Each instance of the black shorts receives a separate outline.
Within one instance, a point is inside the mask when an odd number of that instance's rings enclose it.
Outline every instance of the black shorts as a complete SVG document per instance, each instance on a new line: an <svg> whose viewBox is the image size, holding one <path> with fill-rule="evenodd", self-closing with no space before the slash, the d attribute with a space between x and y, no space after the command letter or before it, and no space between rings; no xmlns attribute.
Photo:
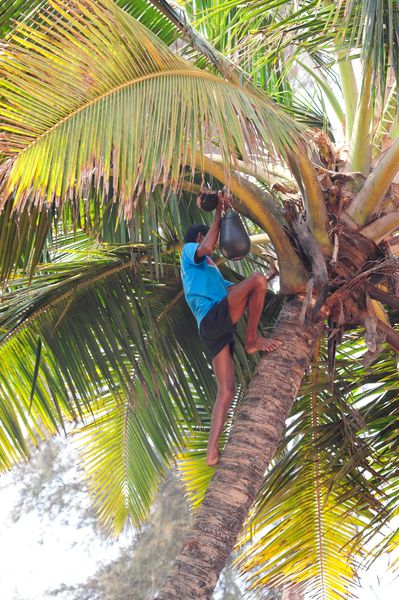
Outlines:
<svg viewBox="0 0 399 600"><path fill-rule="evenodd" d="M200 324L199 334L203 344L213 360L218 353L223 349L225 345L229 344L232 355L234 348L234 337L235 326L232 322L228 309L227 296L210 309L210 310L202 320Z"/></svg>

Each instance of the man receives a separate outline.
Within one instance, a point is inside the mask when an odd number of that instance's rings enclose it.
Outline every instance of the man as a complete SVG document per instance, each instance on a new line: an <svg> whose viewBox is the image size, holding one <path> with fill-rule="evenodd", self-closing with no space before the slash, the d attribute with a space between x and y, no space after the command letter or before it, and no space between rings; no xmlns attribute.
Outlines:
<svg viewBox="0 0 399 600"><path fill-rule="evenodd" d="M255 273L238 284L233 284L224 279L211 258L217 244L221 221L221 214L225 201L229 199L222 192L218 192L218 202L211 227L200 224L190 226L185 236L181 264L182 280L186 299L197 321L201 340L211 357L218 388L216 402L212 413L211 426L207 452L207 466L215 466L219 459L219 440L228 411L235 394L235 386L233 360L234 336L235 325L248 308L248 314L245 347L248 353L263 351L269 352L275 350L282 342L258 336L257 328L263 309L268 281L276 275L276 270L267 278L260 273Z"/></svg>

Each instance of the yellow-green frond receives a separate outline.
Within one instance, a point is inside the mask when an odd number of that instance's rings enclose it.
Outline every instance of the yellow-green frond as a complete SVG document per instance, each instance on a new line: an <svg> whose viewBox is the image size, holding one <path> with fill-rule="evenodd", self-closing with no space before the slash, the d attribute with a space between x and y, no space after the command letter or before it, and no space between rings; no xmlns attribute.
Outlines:
<svg viewBox="0 0 399 600"><path fill-rule="evenodd" d="M283 152L287 144L293 144L297 129L267 98L255 92L249 92L194 67L176 55L153 34L109 0L83 0L77 3L66 0L52 0L51 20L44 14L35 27L22 23L0 55L2 130L0 150L7 158L0 167L0 196L2 205L12 195L14 206L20 210L32 201L39 207L87 196L90 190L109 190L112 177L113 198L122 200L125 216L130 217L134 207L133 197L143 189L149 192L157 182L180 181L183 166L188 165L193 171L197 155L217 146L227 165L256 153L262 161L268 152Z"/></svg>
<svg viewBox="0 0 399 600"><path fill-rule="evenodd" d="M97 412L92 422L78 430L75 435L80 451L88 487L93 499L93 506L103 527L117 536L124 527L130 524L137 527L146 520L160 482L172 460L172 454L170 445L162 430L165 426L165 413L161 402L153 402L149 401L140 385L135 385L122 403L112 395L101 398L101 410ZM155 426L158 422L158 433ZM149 437L149 427L152 433Z"/></svg>
<svg viewBox="0 0 399 600"><path fill-rule="evenodd" d="M91 239L81 235L55 245L50 254L51 261L39 266L30 283L27 277L13 277L0 296L0 468L6 469L29 455L29 448L40 443L45 436L62 430L67 421L86 424L80 436L85 447L84 462L100 520L108 530L117 533L128 522L137 525L146 518L161 477L194 428L207 427L216 393L216 385L195 329L195 321L181 294L181 283L174 255L165 254L165 261L156 279L155 258L151 254L152 245L91 247ZM237 353L237 377L244 382L250 377L251 365L246 353L239 349Z"/></svg>
<svg viewBox="0 0 399 600"><path fill-rule="evenodd" d="M370 380L353 356L363 345L356 348L352 337L344 344L337 360L338 368L333 390L330 389L325 362L315 363L303 384L274 463L268 472L243 536L237 561L248 589L255 592L264 586L281 589L292 584L298 584L310 598L336 600L349 597L356 584L359 566L367 551L364 534L374 522L385 522L388 514L384 506L384 497L376 471L375 447L371 430L366 430L366 424L356 405L363 406L369 392L363 389L363 384L375 380L375 374L370 374ZM369 404L374 406L375 399Z"/></svg>

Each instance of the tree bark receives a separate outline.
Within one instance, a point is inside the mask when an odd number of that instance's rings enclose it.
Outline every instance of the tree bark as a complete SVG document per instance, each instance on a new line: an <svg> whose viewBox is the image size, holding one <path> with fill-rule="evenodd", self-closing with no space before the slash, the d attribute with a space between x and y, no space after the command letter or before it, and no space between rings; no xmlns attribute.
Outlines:
<svg viewBox="0 0 399 600"><path fill-rule="evenodd" d="M304 373L312 357L314 346L323 326L322 320L301 325L299 319L302 303L296 299L287 303L282 310L273 332L273 337L281 340L283 344L278 350L262 356L249 387L245 400L237 416L225 450L205 496L170 574L158 595L158 600L210 600L220 574L234 545L263 480L265 472L282 437L284 428Z"/></svg>

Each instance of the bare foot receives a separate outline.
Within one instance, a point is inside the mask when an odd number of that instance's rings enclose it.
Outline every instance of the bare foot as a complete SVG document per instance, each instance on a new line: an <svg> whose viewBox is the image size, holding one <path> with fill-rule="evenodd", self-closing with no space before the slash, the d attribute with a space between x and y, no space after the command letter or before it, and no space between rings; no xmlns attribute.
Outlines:
<svg viewBox="0 0 399 600"><path fill-rule="evenodd" d="M258 337L253 340L247 341L245 347L248 354L254 353L258 351L272 352L278 348L282 343L282 341L271 338L266 339L262 337Z"/></svg>
<svg viewBox="0 0 399 600"><path fill-rule="evenodd" d="M211 467L215 466L219 461L220 455L219 449L217 447L215 448L209 448L208 446L206 462L208 466Z"/></svg>

